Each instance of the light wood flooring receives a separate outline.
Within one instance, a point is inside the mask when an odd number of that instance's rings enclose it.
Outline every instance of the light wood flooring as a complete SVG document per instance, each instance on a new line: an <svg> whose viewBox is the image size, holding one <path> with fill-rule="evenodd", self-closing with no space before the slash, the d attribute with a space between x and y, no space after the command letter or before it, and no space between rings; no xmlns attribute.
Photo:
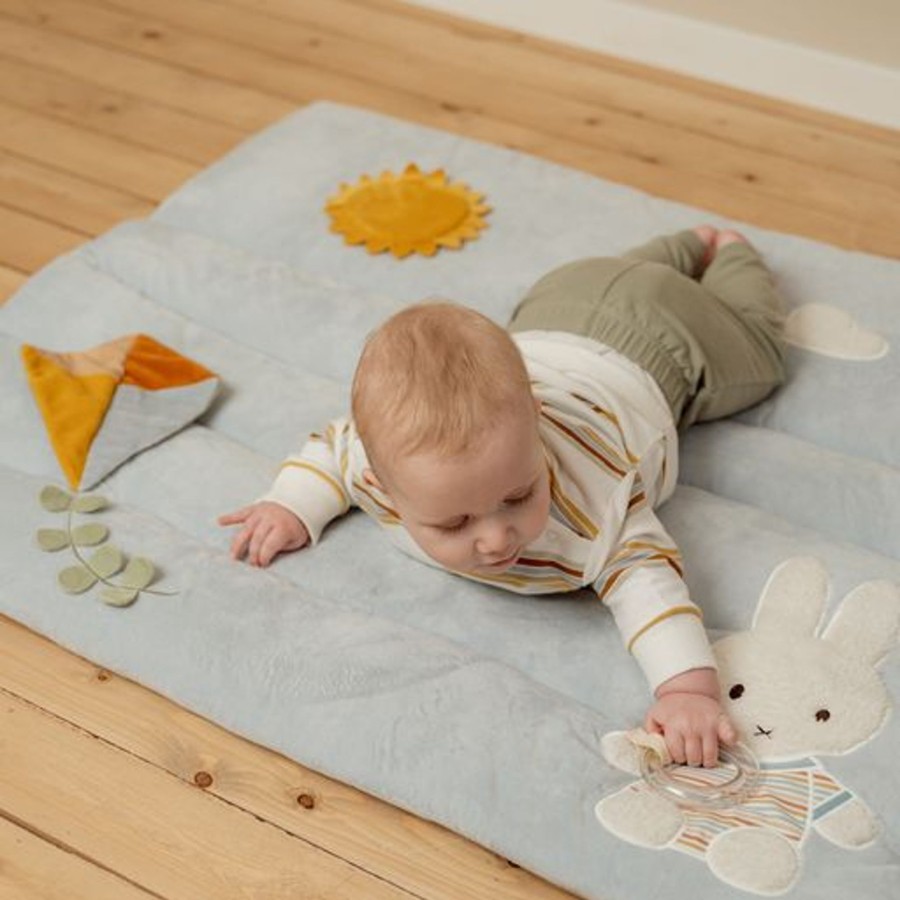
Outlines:
<svg viewBox="0 0 900 900"><path fill-rule="evenodd" d="M728 216L856 249L900 258L900 133L843 119L383 0L0 0L0 300L46 262L126 218L143 216L181 183L247 136L305 103L322 98L351 103L528 152ZM259 748L0 617L0 898L79 900L276 900L469 900L560 900L568 895L501 858L446 831Z"/></svg>

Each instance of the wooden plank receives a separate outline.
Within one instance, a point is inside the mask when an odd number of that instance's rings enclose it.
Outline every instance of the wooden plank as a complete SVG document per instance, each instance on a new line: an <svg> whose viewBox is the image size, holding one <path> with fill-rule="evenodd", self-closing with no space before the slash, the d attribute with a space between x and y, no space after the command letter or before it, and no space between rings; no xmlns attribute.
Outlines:
<svg viewBox="0 0 900 900"><path fill-rule="evenodd" d="M5 302L24 284L27 279L25 272L8 267L4 265L0 265L0 306Z"/></svg>
<svg viewBox="0 0 900 900"><path fill-rule="evenodd" d="M337 8L346 3L348 16L358 16L360 10L374 9L392 16L408 38L406 28L420 22L438 26L441 34L465 36L482 45L489 44L492 50L505 46L518 47L547 56L566 65L551 68L544 80L555 85L566 79L565 69L583 70L591 82L590 71L599 68L629 78L639 94L652 87L665 87L673 90L676 96L696 94L715 104L720 100L733 110L754 110L792 122L796 126L808 125L860 135L865 141L880 140L893 146L896 141L896 130L848 118L825 111L755 94L659 68L529 34L510 30L397 0L333 0ZM267 10L289 7L293 0L222 0L227 4ZM305 7L314 4L332 7L330 0L306 0ZM505 68L508 59L503 56L496 59L498 70ZM316 8L316 19L324 23L326 14ZM368 20L360 23L368 30Z"/></svg>
<svg viewBox="0 0 900 900"><path fill-rule="evenodd" d="M100 20L86 12L87 21L71 13L64 19L66 26L85 35L83 39L47 29L60 27L60 17L37 13L19 0L0 0L0 18L4 19L0 34L0 51L19 58L47 60L78 77L90 80L92 72L107 72L134 92L174 106L198 96L198 103L188 108L198 108L202 98L195 89L208 84L219 84L215 76L206 77L194 70L180 69L182 55L192 67L204 56L216 58L218 74L236 79L253 78L258 74L252 64L261 57L257 54L240 69L225 47L189 44L185 54L182 40L178 60L162 56L160 63L131 55L142 50L142 39L132 22ZM399 94L368 85L362 80L321 73L308 67L298 67L288 74L283 67L272 74L264 72L262 77L269 89L290 90L296 102L305 103L319 98L356 104L517 149L539 153L544 144L556 144L551 138L511 124L492 121L439 100ZM594 151L591 160L598 164L606 162L611 170L620 163L618 155ZM25 22L46 19L39 28L26 27L7 17L18 14ZM90 42L102 39L119 42L120 52ZM154 43L168 45L158 28L147 28L148 33L155 34ZM279 99L281 115L295 109L297 104ZM640 170L649 168L643 162L628 160ZM276 100L261 92L254 92L256 98ZM160 56L159 46L150 49ZM192 81L184 84L181 76ZM172 74L180 76L173 83Z"/></svg>
<svg viewBox="0 0 900 900"><path fill-rule="evenodd" d="M125 219L148 215L156 205L152 202L125 192L91 182L5 151L0 150L0 196L4 205L25 213L31 213L47 221L84 234L96 235Z"/></svg>
<svg viewBox="0 0 900 900"><path fill-rule="evenodd" d="M77 724L81 728L188 783L209 780L207 791L364 869L378 872L391 882L430 900L497 900L563 900L570 895L513 866L505 860L436 825L428 823L239 738L135 684L69 653L0 615L0 688ZM156 803L151 794L143 801Z"/></svg>
<svg viewBox="0 0 900 900"><path fill-rule="evenodd" d="M69 852L0 816L0 897L9 900L109 900L152 900L156 896Z"/></svg>
<svg viewBox="0 0 900 900"><path fill-rule="evenodd" d="M29 0L55 29L95 35L118 46L224 78L229 77L305 102L317 95L340 100L353 95L371 107L393 112L398 107L419 110L421 91L440 96L446 112L467 112L470 121L486 119L526 131L529 152L549 141L559 148L561 141L574 164L664 196L712 209L709 197L726 198L729 207L718 211L771 227L791 229L797 217L788 213L772 221L771 209L786 206L809 210L831 221L815 234L852 247L862 227L873 230L872 221L881 222L873 239L899 253L900 205L887 189L838 171L822 173L789 159L715 140L704 135L608 110L600 118L590 103L495 78L491 92L484 92L484 78L463 68L434 61L405 48L402 53L367 43L365 36L342 36L261 16L211 16L212 7L199 0L164 0L154 5L152 20L130 0L112 0L130 11L124 14L80 0ZM25 0L0 0L2 9L21 4ZM436 111L425 103L424 116L432 122ZM214 30L214 39L194 30L200 26ZM752 212L766 208L763 222Z"/></svg>
<svg viewBox="0 0 900 900"><path fill-rule="evenodd" d="M606 57L571 58L561 54L559 45L539 45L532 39L506 33L472 22L458 28L458 21L404 4L361 2L354 0L308 0L300 5L293 0L228 0L235 9L227 18L246 39L260 31L262 16L298 25L327 36L314 47L323 56L330 52L329 34L342 38L362 36L366 43L393 50L401 43L406 54L429 58L436 66L462 67L484 79L499 80L591 103L599 120L607 110L640 120L710 137L725 143L838 170L869 180L900 181L900 136L873 125L861 140L858 125L833 116L813 125L800 122L781 111L760 111L751 106L735 108L735 98L710 97L702 84L686 85L678 78L648 83L645 67L623 72ZM221 26L221 2L195 2L182 9L182 17L190 13L191 26L208 33ZM290 49L289 33L284 31L283 43L271 49L282 52ZM112 0L117 7L137 9L131 0ZM165 8L154 3L154 14L166 15ZM603 76L598 78L598 61L603 64ZM314 34L306 39L310 44L317 39Z"/></svg>
<svg viewBox="0 0 900 900"><path fill-rule="evenodd" d="M366 30L349 29L342 35L330 35L321 29L305 29L310 36L302 45L287 28L264 30L258 36L286 54L290 39L301 49L294 55L303 62L354 73L362 79L399 91L409 87L410 69L416 70L415 83L443 93L450 102L581 144L602 148L661 167L669 180L683 182L690 189L700 181L712 180L729 185L752 186L756 194L794 197L794 201L838 216L845 211L848 197L858 197L854 210L863 218L877 218L900 227L900 178L888 186L870 180L871 168L863 168L864 175L810 168L790 157L775 155L762 139L752 145L729 141L695 129L689 117L681 117L677 123L661 118L652 121L611 107L601 108L581 97L507 80L505 68L495 82L496 99L483 93L485 73L464 69L451 61L436 60L430 45L409 41L410 50L402 55L391 49L372 46ZM175 4L173 0L161 0L153 7L156 15L165 15L184 27L191 24L188 14L203 0ZM236 22L231 16L219 18L218 35L247 41L256 36L246 22ZM896 152L882 166L897 171L900 154ZM112 0L118 6L133 6L136 0Z"/></svg>
<svg viewBox="0 0 900 900"><path fill-rule="evenodd" d="M671 94L654 107L655 118L648 117L646 110L621 109L607 101L605 107L598 105L599 96L573 80L565 91L547 89L544 68L533 64L507 68L505 54L493 86L503 85L503 96L494 107L484 96L483 86L489 58L482 47L459 60L455 52L443 52L449 41L407 32L406 22L393 39L402 41L404 52L372 40L371 32L352 15L336 16L334 4L329 3L331 31L316 23L262 15L235 7L228 16L222 16L220 4L206 0L157 0L152 7L153 20L179 26L179 35L190 31L327 70L356 73L362 78L399 91L410 90L410 71L416 71L415 84L421 86L423 76L435 80L454 103L471 106L494 115L512 116L516 122L588 143L619 147L628 154L654 156L653 144L667 147L674 164L689 171L702 171L706 177L714 175L725 154L712 152L722 141L723 122L716 128L701 128L683 104L673 104ZM776 176L782 170L797 191L798 168L791 156L773 152L770 133L750 136L744 132L742 141L729 140L733 156L724 170L730 177L737 170L743 178L752 177L760 148ZM870 186L869 181L898 167L900 152L894 147L893 153L854 162L855 176L867 184L853 186L858 191ZM143 0L104 0L108 4L137 16L147 15ZM817 194L821 195L821 172L816 173ZM596 77L585 85L600 83ZM167 34L160 29L161 41Z"/></svg>
<svg viewBox="0 0 900 900"><path fill-rule="evenodd" d="M42 25L25 24L36 20L31 15L18 22L0 6L0 54L36 65L91 83L126 92L132 96L159 103L206 121L225 123L248 133L256 130L287 114L295 108L295 104L234 83L206 77L188 70L145 59L85 40L54 32Z"/></svg>
<svg viewBox="0 0 900 900"><path fill-rule="evenodd" d="M262 94L293 101L293 107L319 99L345 100L351 97L363 104L382 96L384 92L360 79L333 72L327 73L296 60L282 58L265 49L251 49L236 43L228 44L185 29L168 27L146 11L140 16L128 15L109 7L69 0L0 0L0 13L16 20L39 24L45 29L123 52L135 58L142 58L219 81L250 85Z"/></svg>
<svg viewBox="0 0 900 900"><path fill-rule="evenodd" d="M74 248L85 241L88 236L27 214L0 205L0 266L30 274L61 254Z"/></svg>
<svg viewBox="0 0 900 900"><path fill-rule="evenodd" d="M206 164L226 152L244 137L243 131L227 125L206 120L135 97L118 90L112 90L18 60L0 55L0 99L44 116L77 125L81 129L97 132L189 162Z"/></svg>
<svg viewBox="0 0 900 900"><path fill-rule="evenodd" d="M76 126L46 118L0 100L0 148L16 154L146 199L160 201L197 171L198 166L106 136L82 130Z"/></svg>
<svg viewBox="0 0 900 900"><path fill-rule="evenodd" d="M4 725L0 738L4 777L0 782L0 808L6 816L25 822L61 846L132 883L169 900L195 900L199 897L220 900L282 900L287 897L314 900L339 893L353 878L357 881L352 900L410 900L411 895L346 863L192 785L181 782L155 766L134 757L6 692L0 692L0 711Z"/></svg>

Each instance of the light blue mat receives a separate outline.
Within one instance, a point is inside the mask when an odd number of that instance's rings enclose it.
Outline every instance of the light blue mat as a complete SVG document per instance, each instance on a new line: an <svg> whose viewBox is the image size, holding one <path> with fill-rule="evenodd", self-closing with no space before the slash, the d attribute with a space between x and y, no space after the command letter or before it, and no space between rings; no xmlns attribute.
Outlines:
<svg viewBox="0 0 900 900"><path fill-rule="evenodd" d="M618 252L655 234L716 220L710 215L525 156L353 109L317 103L258 135L180 189L148 220L127 223L52 264L30 280L0 312L0 586L0 610L74 650L302 763L443 824L588 899L629 900L690 896L703 900L746 895L689 853L659 853L614 836L595 816L595 804L632 780L605 760L599 749L603 734L640 723L648 702L646 688L605 610L585 594L538 599L516 597L436 572L392 551L377 526L354 513L332 527L315 551L289 555L264 572L227 560L228 537L214 519L264 492L282 455L344 407L355 356L367 331L395 309L426 296L443 295L477 306L503 323L523 291L546 270L577 257ZM847 360L794 347L789 354L790 383L774 397L735 420L695 428L684 440L681 485L660 514L685 553L688 581L713 637L747 629L769 574L791 556L818 556L833 579L829 611L855 586L877 579L900 583L900 264L746 226L742 228L770 261L790 308L817 303L840 309L887 341L888 352L872 360ZM168 597L144 596L125 611L105 606L90 593L71 597L56 588L57 558L38 549L33 535L49 521L36 496L59 473L21 374L17 348L22 341L57 350L81 350L136 330L145 332L220 374L225 389L203 420L134 458L97 488L113 503L103 517L121 547L157 561ZM400 261L347 247L329 229L322 207L339 183L386 169L398 172L411 160L425 170L440 168L485 194L494 211L481 238L459 251ZM879 834L864 847L839 848L809 828L795 847L802 866L789 887L791 897L894 900L900 895L900 729L896 715L852 752L828 757L818 745L805 748L872 813ZM900 654L892 654L879 669L893 699L900 695Z"/></svg>

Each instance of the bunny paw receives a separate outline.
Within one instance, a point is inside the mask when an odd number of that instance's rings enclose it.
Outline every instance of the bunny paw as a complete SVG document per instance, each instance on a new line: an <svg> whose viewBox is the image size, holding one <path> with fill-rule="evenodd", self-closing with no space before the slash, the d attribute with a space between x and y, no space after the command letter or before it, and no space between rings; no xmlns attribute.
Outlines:
<svg viewBox="0 0 900 900"><path fill-rule="evenodd" d="M836 845L849 849L864 847L873 842L879 833L878 824L867 807L855 798L830 815L816 822L815 828L821 835Z"/></svg>
<svg viewBox="0 0 900 900"><path fill-rule="evenodd" d="M799 859L794 849L787 840L773 831L764 828L746 827L723 833L713 840L707 851L707 861L712 872L723 881L737 888L759 894L774 895L783 893L791 887L799 874Z"/></svg>
<svg viewBox="0 0 900 900"><path fill-rule="evenodd" d="M616 768L634 775L641 775L640 756L649 750L659 758L663 766L671 761L662 735L649 734L642 729L637 728L629 731L615 731L606 733L601 740L601 751L605 759Z"/></svg>
<svg viewBox="0 0 900 900"><path fill-rule="evenodd" d="M683 825L682 813L676 805L659 796L648 791L629 787L600 801L595 808L595 816L614 835L633 844L654 848L666 846L676 837Z"/></svg>

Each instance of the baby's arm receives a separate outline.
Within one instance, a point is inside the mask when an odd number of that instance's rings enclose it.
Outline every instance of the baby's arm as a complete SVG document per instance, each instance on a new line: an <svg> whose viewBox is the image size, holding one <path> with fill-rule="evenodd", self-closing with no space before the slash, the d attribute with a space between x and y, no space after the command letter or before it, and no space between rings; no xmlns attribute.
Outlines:
<svg viewBox="0 0 900 900"><path fill-rule="evenodd" d="M697 606L692 602L682 576L680 553L645 499L638 479L634 486L632 507L620 534L619 549L596 580L593 587L612 612L626 644L642 668L656 698L645 723L646 730L662 734L674 761L681 763L714 765L718 755L718 741L733 742L735 732L721 708L714 657Z"/></svg>
<svg viewBox="0 0 900 900"><path fill-rule="evenodd" d="M352 427L348 419L339 419L331 423L323 434L313 434L300 452L285 460L272 486L265 496L255 503L219 518L219 525L242 525L231 545L231 556L237 560L245 556L251 565L267 566L279 553L304 548L308 543L316 544L327 523L350 509L352 498L342 476L348 469L347 463Z"/></svg>

